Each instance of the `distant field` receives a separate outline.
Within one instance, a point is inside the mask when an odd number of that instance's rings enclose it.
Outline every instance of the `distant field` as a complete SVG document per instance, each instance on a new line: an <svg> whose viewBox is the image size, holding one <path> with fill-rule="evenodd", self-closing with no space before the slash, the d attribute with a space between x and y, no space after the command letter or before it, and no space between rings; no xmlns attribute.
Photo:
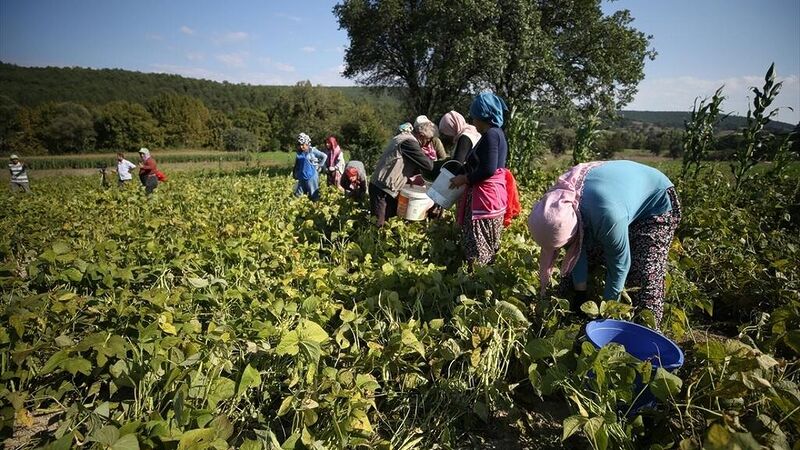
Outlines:
<svg viewBox="0 0 800 450"><path fill-rule="evenodd" d="M273 152L251 153L212 151L183 149L179 150L161 151L155 150L151 153L160 165L166 165L180 163L186 163L259 162L270 165L283 164L290 164L293 155L286 152ZM32 171L38 171L68 169L95 169L101 166L114 167L117 153L92 153L88 154L48 156L34 156L26 157L22 155L22 160L29 166ZM134 162L138 162L139 158L136 153L126 153L126 158Z"/></svg>

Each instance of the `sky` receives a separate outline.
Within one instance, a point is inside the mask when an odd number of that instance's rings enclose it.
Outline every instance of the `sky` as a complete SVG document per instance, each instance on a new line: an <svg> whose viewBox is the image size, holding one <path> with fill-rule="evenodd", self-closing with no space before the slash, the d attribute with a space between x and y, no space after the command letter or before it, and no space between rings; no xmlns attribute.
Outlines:
<svg viewBox="0 0 800 450"><path fill-rule="evenodd" d="M342 77L344 51L348 44L347 34L340 29L331 11L336 1L322 0L233 0L226 2L206 0L0 0L0 61L26 66L73 66L171 73L192 77L237 83L290 85L302 80L325 85L353 85L352 81ZM711 96L718 87L725 84L725 111L745 115L752 96L749 87L763 85L763 77L770 63L775 62L778 78L785 84L775 106L783 107L777 119L793 123L800 121L800 0L619 0L602 4L606 13L629 8L634 19L632 26L653 37L651 43L659 55L645 64L645 77L633 102L625 109L689 111L695 98Z"/></svg>

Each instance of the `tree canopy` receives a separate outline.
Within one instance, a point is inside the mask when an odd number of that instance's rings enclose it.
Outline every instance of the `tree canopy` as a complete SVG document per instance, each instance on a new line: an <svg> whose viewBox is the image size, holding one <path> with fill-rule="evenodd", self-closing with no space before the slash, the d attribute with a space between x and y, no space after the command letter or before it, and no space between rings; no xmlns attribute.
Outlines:
<svg viewBox="0 0 800 450"><path fill-rule="evenodd" d="M532 102L541 110L589 108L599 111L612 112L630 102L643 75L644 60L655 56L655 51L648 48L651 38L632 26L632 18L626 9L607 16L602 12L600 0L416 0L342 0L333 9L341 28L347 31L350 42L345 54L345 75L365 85L407 87L409 105L414 111L436 116L464 103L464 97L483 88L491 88L504 97L513 109L519 102Z"/></svg>

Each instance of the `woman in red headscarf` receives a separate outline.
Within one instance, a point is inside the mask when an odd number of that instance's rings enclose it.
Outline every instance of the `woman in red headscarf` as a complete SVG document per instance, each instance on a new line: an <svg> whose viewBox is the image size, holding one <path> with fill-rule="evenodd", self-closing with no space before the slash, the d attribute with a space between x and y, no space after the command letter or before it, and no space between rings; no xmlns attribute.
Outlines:
<svg viewBox="0 0 800 450"><path fill-rule="evenodd" d="M345 168L344 158L340 147L335 137L330 135L326 140L325 144L328 152L327 167L327 175L328 185L333 186L340 187L340 181Z"/></svg>

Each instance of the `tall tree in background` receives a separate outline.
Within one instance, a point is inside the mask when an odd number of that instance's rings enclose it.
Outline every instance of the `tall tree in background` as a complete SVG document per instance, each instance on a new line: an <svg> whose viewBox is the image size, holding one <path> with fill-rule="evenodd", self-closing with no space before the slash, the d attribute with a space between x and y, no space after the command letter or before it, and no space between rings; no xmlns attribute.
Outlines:
<svg viewBox="0 0 800 450"><path fill-rule="evenodd" d="M97 147L117 151L134 151L142 147L151 147L160 146L163 142L163 137L160 130L152 116L141 104L124 101L115 101L103 106L95 123L95 128L97 132Z"/></svg>
<svg viewBox="0 0 800 450"><path fill-rule="evenodd" d="M80 104L69 102L51 103L45 104L38 108L37 120L39 125L34 128L37 138L50 153L62 153L66 152L75 153L94 149L96 135L92 115L87 108Z"/></svg>
<svg viewBox="0 0 800 450"><path fill-rule="evenodd" d="M151 99L147 104L147 108L158 123L164 134L164 142L166 146L175 147L199 147L205 145L208 141L208 124L210 117L209 111L200 99L192 97L170 93L166 93Z"/></svg>
<svg viewBox="0 0 800 450"><path fill-rule="evenodd" d="M655 51L648 50L649 38L631 26L632 19L627 9L608 16L603 15L600 0L479 0L343 0L333 8L341 28L348 32L350 43L345 55L345 76L356 79L361 84L379 86L401 86L408 89L409 107L416 113L440 114L460 103L463 96L481 88L491 87L507 100L513 112L518 103L533 101L539 111L587 107L604 112L614 111L630 101L643 74L644 60L655 56Z"/></svg>

